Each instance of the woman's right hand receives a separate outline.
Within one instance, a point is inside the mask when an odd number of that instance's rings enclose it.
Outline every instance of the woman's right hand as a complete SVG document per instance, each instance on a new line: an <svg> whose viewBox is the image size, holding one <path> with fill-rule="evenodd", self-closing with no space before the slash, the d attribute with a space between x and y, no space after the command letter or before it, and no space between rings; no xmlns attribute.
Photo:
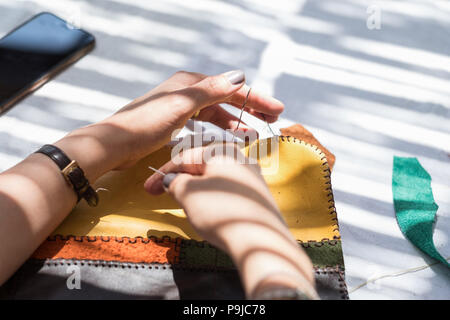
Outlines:
<svg viewBox="0 0 450 320"><path fill-rule="evenodd" d="M159 169L165 173L178 173L174 175L166 175L164 179L160 174L153 174L146 182L144 186L150 194L161 194L166 189L184 209L191 224L201 237L229 254L240 271L246 292L248 297L254 297L256 291L268 286L278 286L294 288L300 288L311 297L316 297L313 285L314 281L311 262L290 233L262 176L258 165L249 163L250 159L245 157L235 144L219 144L183 151Z"/></svg>

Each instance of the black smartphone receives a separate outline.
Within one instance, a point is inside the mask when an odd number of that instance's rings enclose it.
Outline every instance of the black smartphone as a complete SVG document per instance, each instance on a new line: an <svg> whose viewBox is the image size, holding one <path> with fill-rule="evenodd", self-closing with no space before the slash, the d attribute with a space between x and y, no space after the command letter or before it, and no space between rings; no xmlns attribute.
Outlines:
<svg viewBox="0 0 450 320"><path fill-rule="evenodd" d="M62 19L48 12L43 12L33 17L0 39L0 114L4 113L20 100L40 87L60 72L92 50L95 45L95 39L90 33L72 26Z"/></svg>

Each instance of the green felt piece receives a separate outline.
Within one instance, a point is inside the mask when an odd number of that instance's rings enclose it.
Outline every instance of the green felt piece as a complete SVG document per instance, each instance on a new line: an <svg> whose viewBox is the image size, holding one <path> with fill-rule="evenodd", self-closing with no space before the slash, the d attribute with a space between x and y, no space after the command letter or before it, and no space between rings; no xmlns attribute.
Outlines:
<svg viewBox="0 0 450 320"><path fill-rule="evenodd" d="M317 243L311 243L303 244L302 246L313 263L314 267L320 267L320 268L339 265L344 270L344 263L341 244L341 240L334 240L330 242L328 241L324 241Z"/></svg>
<svg viewBox="0 0 450 320"><path fill-rule="evenodd" d="M189 267L193 268L197 267L202 268L218 268L235 269L233 262L231 260L226 253L216 248L205 242L201 242L193 240L183 240L181 245L180 260L180 264Z"/></svg>
<svg viewBox="0 0 450 320"><path fill-rule="evenodd" d="M235 268L234 264L229 256L224 252L220 250L217 250L216 262L218 267L231 269Z"/></svg>
<svg viewBox="0 0 450 320"><path fill-rule="evenodd" d="M215 268L236 269L232 261L227 254L205 242L200 242L193 240L182 240L180 256L180 264L188 267L209 268ZM314 267L319 268L339 266L343 271L344 267L344 263L341 244L340 240L325 241L325 240L321 242L313 242L301 243L299 244L305 251L313 263Z"/></svg>
<svg viewBox="0 0 450 320"><path fill-rule="evenodd" d="M406 158L394 156L392 184L394 205L397 219L400 228L404 235L418 248L430 256L440 261L445 265L450 267L450 265L438 252L433 242L432 230L438 206L434 201L431 186L431 177L416 158Z"/></svg>

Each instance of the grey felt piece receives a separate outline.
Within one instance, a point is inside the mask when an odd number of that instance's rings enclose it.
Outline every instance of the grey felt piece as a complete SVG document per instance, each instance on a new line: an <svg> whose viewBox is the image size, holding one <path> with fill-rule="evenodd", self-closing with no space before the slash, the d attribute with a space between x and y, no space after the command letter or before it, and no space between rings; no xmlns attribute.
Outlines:
<svg viewBox="0 0 450 320"><path fill-rule="evenodd" d="M241 299L245 298L238 274L235 270L206 270L182 268L175 266L156 264L141 264L100 261L70 260L52 260L46 261L28 260L16 273L11 279L0 288L0 299ZM341 275L333 269L316 270L316 279L318 292L322 299L344 299L348 296L343 288ZM67 282L74 286L74 267L79 271L81 289L68 289Z"/></svg>

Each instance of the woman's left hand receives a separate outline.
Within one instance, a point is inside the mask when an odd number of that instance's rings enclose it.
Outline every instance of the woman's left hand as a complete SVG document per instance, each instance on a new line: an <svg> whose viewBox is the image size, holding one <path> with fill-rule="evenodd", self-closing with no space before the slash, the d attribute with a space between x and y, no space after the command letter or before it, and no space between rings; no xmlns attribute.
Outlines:
<svg viewBox="0 0 450 320"><path fill-rule="evenodd" d="M70 154L70 137L95 137L97 141L92 141L88 148L97 148L100 153L98 159L102 158L102 170L91 173L91 181L110 170L128 167L147 155L169 142L173 131L184 126L189 118L198 113L194 120L208 121L224 129L234 130L238 124L238 119L223 109L218 103L227 103L236 107L241 108L246 99L249 88L245 83L245 77L243 71L237 70L214 76L207 76L199 73L177 72L170 78L143 96L136 99L113 115L98 123L74 131L65 138L66 143L60 146ZM281 102L271 97L252 91L248 98L245 110L255 116L270 122L275 122L284 108Z"/></svg>
<svg viewBox="0 0 450 320"><path fill-rule="evenodd" d="M135 100L104 121L75 130L55 143L71 159L76 160L91 184L108 171L125 167L130 165L156 150L168 142L174 130L183 126L187 120L199 111L198 119L211 122L223 128L233 128L236 118L225 112L218 104L224 102L240 107L244 101L249 88L244 85L244 77L242 72L227 73L211 77L195 73L179 72L145 95ZM54 162L46 155L34 153L18 164L0 174L0 244L0 286L28 258L37 247L64 219L76 203L77 197L71 186L67 182ZM274 121L283 109L283 105L277 100L252 92L248 101L249 112L258 116L264 114L268 121Z"/></svg>

